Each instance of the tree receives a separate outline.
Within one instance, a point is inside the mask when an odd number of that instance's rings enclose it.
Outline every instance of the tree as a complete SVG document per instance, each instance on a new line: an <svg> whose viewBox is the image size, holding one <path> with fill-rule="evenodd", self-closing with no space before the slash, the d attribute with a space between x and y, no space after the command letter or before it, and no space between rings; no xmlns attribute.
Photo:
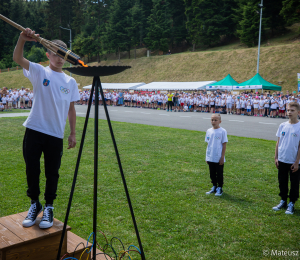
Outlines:
<svg viewBox="0 0 300 260"><path fill-rule="evenodd" d="M59 39L65 42L69 42L69 34L62 31L59 27L60 26L71 29L71 26L74 18L73 9L72 7L76 6L75 4L76 0L47 0L44 12L45 16L45 22L46 20L45 26L41 28L44 32L44 37L48 39Z"/></svg>
<svg viewBox="0 0 300 260"><path fill-rule="evenodd" d="M187 28L189 32L189 37L192 41L194 50L197 43L202 43L210 46L215 44L219 42L221 36L230 36L234 34L236 30L236 24L234 20L234 9L237 5L235 0L185 0L186 8L187 24Z"/></svg>
<svg viewBox="0 0 300 260"><path fill-rule="evenodd" d="M135 48L134 57L136 60L136 46L141 44L142 40L142 36L143 31L142 29L144 17L144 13L138 0L136 2L129 12L129 16L127 17L128 21L127 22L129 26L126 29L130 38L131 44Z"/></svg>
<svg viewBox="0 0 300 260"><path fill-rule="evenodd" d="M29 61L39 63L37 62L42 62L47 60L46 54L46 50L45 52L44 48L39 48L35 46L32 46L31 50L23 56L29 60Z"/></svg>
<svg viewBox="0 0 300 260"><path fill-rule="evenodd" d="M170 34L172 46L173 45L179 45L186 39L187 35L186 23L185 8L185 4L183 0L169 0L170 4L169 5L169 9L171 16L172 23L171 24L171 36Z"/></svg>
<svg viewBox="0 0 300 260"><path fill-rule="evenodd" d="M280 10L280 14L284 19L288 25L292 25L294 23L300 22L300 4L299 0L286 0L284 1L283 2L283 6L281 12Z"/></svg>
<svg viewBox="0 0 300 260"><path fill-rule="evenodd" d="M192 42L193 46L193 51L195 51L195 46L200 42L201 38L201 33L200 29L201 25L201 21L199 13L199 0L184 0L185 4L185 14L187 18L186 27L189 35L188 39Z"/></svg>
<svg viewBox="0 0 300 260"><path fill-rule="evenodd" d="M263 15L265 24L266 27L271 29L271 34L273 37L275 30L282 29L280 30L284 29L284 27L285 23L283 18L280 14L280 10L281 11L283 7L282 0L274 0L270 1L264 1Z"/></svg>
<svg viewBox="0 0 300 260"><path fill-rule="evenodd" d="M235 6L235 1L229 0L222 0L224 1L216 0L199 0L199 11L198 15L201 22L201 40L203 44L210 46L215 44L219 42L222 35L233 35L235 28L233 21L233 9Z"/></svg>
<svg viewBox="0 0 300 260"><path fill-rule="evenodd" d="M171 29L170 31L171 22L170 15L168 12L169 3L167 0L163 1L159 0L153 0L153 9L151 10L151 14L148 18L148 29L147 27L148 32L145 41L148 46L151 50L159 50L167 52L169 47L169 40Z"/></svg>
<svg viewBox="0 0 300 260"><path fill-rule="evenodd" d="M0 62L4 57L4 55L11 52L11 45L9 35L10 25L6 24L4 21L0 20L0 47L1 45L0 52ZM9 12L11 4L11 1L9 0L0 0L0 13L7 17L9 17Z"/></svg>
<svg viewBox="0 0 300 260"><path fill-rule="evenodd" d="M49 0L46 5L44 12L45 18L45 26L41 29L45 32L44 34L44 38L51 40L51 39L55 39L59 38L60 32L59 26L61 26L61 21L60 19L61 15L60 0Z"/></svg>
<svg viewBox="0 0 300 260"><path fill-rule="evenodd" d="M128 18L130 9L132 6L132 0L115 0L112 5L110 10L109 21L106 28L106 35L107 41L110 45L110 48L114 50L119 53L119 62L120 60L120 51L127 50L130 58L130 53L131 41L130 37L126 28L130 27L129 20Z"/></svg>
<svg viewBox="0 0 300 260"><path fill-rule="evenodd" d="M257 14L257 6L251 3L246 4L248 5L244 5L243 12L243 18L241 22L240 23L241 28L240 37L241 42L245 44L249 47L253 47L258 41L259 31L259 25L260 21L259 14Z"/></svg>
<svg viewBox="0 0 300 260"><path fill-rule="evenodd" d="M139 1L143 11L144 16L142 22L143 23L141 29L142 38L143 40L146 36L148 32L147 30L148 24L147 25L148 20L147 20L151 13L151 11L153 8L153 0L136 0ZM142 41L142 39L140 43L141 45Z"/></svg>

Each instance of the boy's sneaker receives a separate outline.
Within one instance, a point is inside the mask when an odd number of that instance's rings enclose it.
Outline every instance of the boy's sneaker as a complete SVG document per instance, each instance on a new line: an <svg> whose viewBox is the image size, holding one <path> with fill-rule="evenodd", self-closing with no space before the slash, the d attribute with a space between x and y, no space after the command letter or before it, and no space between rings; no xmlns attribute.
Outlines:
<svg viewBox="0 0 300 260"><path fill-rule="evenodd" d="M40 228L43 229L49 228L53 226L53 211L54 207L52 205L46 204L44 210L42 219L39 225Z"/></svg>
<svg viewBox="0 0 300 260"><path fill-rule="evenodd" d="M206 192L207 195L211 194L216 193L216 186L213 186L211 190L208 192Z"/></svg>
<svg viewBox="0 0 300 260"><path fill-rule="evenodd" d="M216 190L215 196L221 196L223 192L222 188L220 187L219 186Z"/></svg>
<svg viewBox="0 0 300 260"><path fill-rule="evenodd" d="M283 208L287 208L287 202L283 200L281 200L279 204L271 209L275 210L273 211L278 211L282 209Z"/></svg>
<svg viewBox="0 0 300 260"><path fill-rule="evenodd" d="M292 202L290 202L287 207L287 209L285 213L288 214L294 214L294 203Z"/></svg>
<svg viewBox="0 0 300 260"><path fill-rule="evenodd" d="M33 201L32 199L30 208L27 216L22 223L23 227L30 227L34 225L36 221L37 216L42 212L43 208L43 207L39 201Z"/></svg>

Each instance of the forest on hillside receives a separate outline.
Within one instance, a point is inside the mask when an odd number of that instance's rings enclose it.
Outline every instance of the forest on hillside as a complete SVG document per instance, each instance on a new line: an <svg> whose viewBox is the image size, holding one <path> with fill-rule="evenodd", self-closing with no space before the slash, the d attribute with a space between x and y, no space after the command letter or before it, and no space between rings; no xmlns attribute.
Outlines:
<svg viewBox="0 0 300 260"><path fill-rule="evenodd" d="M300 0L264 0L263 7L260 7L261 0L49 0L45 1L39 0L0 0L0 13L24 27L28 27L34 30L46 39L61 39L69 45L70 39L70 31L59 28L60 26L72 30L72 50L81 56L97 56L99 60L101 55L107 53L117 53L121 51L127 51L130 59L130 50L145 47L153 51L183 50L190 47L194 50L199 45L213 46L224 43L237 38L244 44L249 47L257 46L258 40L260 11L263 10L263 37L272 37L284 31L286 27L300 21ZM18 30L0 20L0 69L17 66L12 59L13 50L19 35ZM25 45L24 56L32 61L37 62L45 60L45 51L38 43L30 42Z"/></svg>

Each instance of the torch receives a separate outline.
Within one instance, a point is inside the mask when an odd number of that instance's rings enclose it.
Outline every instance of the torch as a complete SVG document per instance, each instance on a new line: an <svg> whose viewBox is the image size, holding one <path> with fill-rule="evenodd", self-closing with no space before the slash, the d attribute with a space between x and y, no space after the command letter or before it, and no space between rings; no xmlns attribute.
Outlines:
<svg viewBox="0 0 300 260"><path fill-rule="evenodd" d="M84 64L84 62L80 60L80 57L76 54L65 48L51 41L45 39L41 37L34 35L32 37L45 47L54 53L70 63L74 65L80 65L84 67L88 67L88 66ZM0 19L1 19L19 30L24 32L25 28L16 23L4 16L0 14Z"/></svg>

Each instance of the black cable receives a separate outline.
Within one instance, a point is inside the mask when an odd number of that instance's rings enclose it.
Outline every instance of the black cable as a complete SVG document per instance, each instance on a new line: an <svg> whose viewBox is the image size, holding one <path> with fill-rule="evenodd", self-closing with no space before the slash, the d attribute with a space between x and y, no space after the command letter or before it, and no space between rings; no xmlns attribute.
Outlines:
<svg viewBox="0 0 300 260"><path fill-rule="evenodd" d="M85 250L85 248L86 248L84 243L82 242L80 242L76 247L73 253L73 257L74 257L76 250L80 244L82 244Z"/></svg>
<svg viewBox="0 0 300 260"><path fill-rule="evenodd" d="M113 248L113 239L116 239L120 242L122 246L124 251L125 251L125 249L124 245L120 239L116 237L113 237L110 242L110 244Z"/></svg>

